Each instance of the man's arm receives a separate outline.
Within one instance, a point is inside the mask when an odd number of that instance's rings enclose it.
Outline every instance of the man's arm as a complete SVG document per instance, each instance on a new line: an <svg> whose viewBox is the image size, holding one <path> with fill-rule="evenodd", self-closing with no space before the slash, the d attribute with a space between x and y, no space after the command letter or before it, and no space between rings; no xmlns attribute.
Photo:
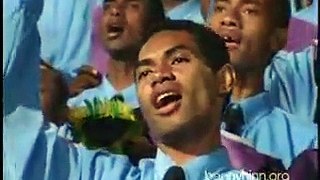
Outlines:
<svg viewBox="0 0 320 180"><path fill-rule="evenodd" d="M4 46L4 67L3 71L4 87L4 107L5 113L3 117L3 132L4 149L3 153L4 163L3 175L4 179L68 179L140 179L140 170L132 166L127 157L123 156L113 155L107 152L95 151L90 151L81 147L77 147L64 139L57 136L57 128L48 122L44 121L40 107L39 94L39 88L40 78L39 65L40 61L39 54L39 34L37 30L37 21L41 11L43 0L5 0L4 26L5 39Z"/></svg>
<svg viewBox="0 0 320 180"><path fill-rule="evenodd" d="M287 44L283 51L281 51L274 57L273 62L267 69L266 74L266 89L270 91L272 100L275 104L277 106L292 114L298 115L301 119L301 121L310 122L314 120L317 95L315 79L315 76L317 68L314 68L314 64L316 57L315 50L317 49L315 41L317 37L317 25L316 21L312 21L313 17L318 17L313 13L316 13L317 1L315 1L311 6L293 15L289 24ZM271 89L268 83L272 84Z"/></svg>
<svg viewBox="0 0 320 180"><path fill-rule="evenodd" d="M317 88L315 80L314 65L314 56L313 58L314 47L310 46L299 52L291 52L281 51L274 57L273 61L267 68L265 74L265 89L269 91L270 97L274 105L286 111L299 117L301 121L309 123L314 121L314 117L316 106L317 92Z"/></svg>

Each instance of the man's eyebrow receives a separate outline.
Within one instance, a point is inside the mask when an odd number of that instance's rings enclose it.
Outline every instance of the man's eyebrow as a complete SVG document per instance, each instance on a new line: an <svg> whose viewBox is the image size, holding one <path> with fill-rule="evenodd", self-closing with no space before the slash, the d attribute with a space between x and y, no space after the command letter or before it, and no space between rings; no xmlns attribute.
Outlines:
<svg viewBox="0 0 320 180"><path fill-rule="evenodd" d="M124 0L124 2L127 2L125 3L130 2L140 2L143 0ZM116 0L105 0L104 3L105 5L105 3L109 3L116 2Z"/></svg>
<svg viewBox="0 0 320 180"><path fill-rule="evenodd" d="M191 51L191 49L186 46L182 44L178 45L177 45L165 51L165 57L169 57L171 56L179 50L184 50Z"/></svg>
<svg viewBox="0 0 320 180"><path fill-rule="evenodd" d="M230 3L230 0L216 0L215 3L222 2L226 3Z"/></svg>
<svg viewBox="0 0 320 180"><path fill-rule="evenodd" d="M125 0L125 2L141 2L143 0Z"/></svg>
<svg viewBox="0 0 320 180"><path fill-rule="evenodd" d="M142 66L151 66L155 64L152 60L153 59L147 58L146 59L142 59L136 62L135 65L135 69L137 69Z"/></svg>
<svg viewBox="0 0 320 180"><path fill-rule="evenodd" d="M261 1L257 0L243 0L242 3L245 4L253 4L260 5L261 3Z"/></svg>
<svg viewBox="0 0 320 180"><path fill-rule="evenodd" d="M166 58L171 56L179 50L186 50L191 52L190 48L187 47L187 46L180 44L182 45L177 45L170 48L164 52L165 59ZM135 70L136 69L142 66L154 66L155 64L155 63L152 59L148 58L144 59L142 59L137 61L135 66Z"/></svg>
<svg viewBox="0 0 320 180"><path fill-rule="evenodd" d="M262 3L258 0L242 0L241 3L244 4L258 4L258 5ZM216 0L215 3L219 2L230 3L230 0Z"/></svg>

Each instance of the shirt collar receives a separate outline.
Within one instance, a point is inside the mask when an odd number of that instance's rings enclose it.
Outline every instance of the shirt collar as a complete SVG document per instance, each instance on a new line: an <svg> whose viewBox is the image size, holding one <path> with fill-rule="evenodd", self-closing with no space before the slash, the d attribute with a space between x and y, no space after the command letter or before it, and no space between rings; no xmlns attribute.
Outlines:
<svg viewBox="0 0 320 180"><path fill-rule="evenodd" d="M111 83L110 82L105 76L102 81L103 87L100 87L110 93L110 98L111 98L117 94L121 94L124 98L126 104L127 103L133 107L134 108L138 108L139 106L138 100L136 92L136 87L135 83L133 83L128 87L120 91L115 90Z"/></svg>
<svg viewBox="0 0 320 180"><path fill-rule="evenodd" d="M231 169L232 169L228 155L227 150L223 147L221 146L220 148L216 149L210 153L208 154L202 155L190 161L183 166L182 167L184 171L187 178L188 179L203 179L206 175L206 173L222 173ZM175 165L175 164L170 157L165 154L164 152L159 149L158 148L155 161L155 165L156 179L163 179L164 176L167 171L170 167Z"/></svg>
<svg viewBox="0 0 320 180"><path fill-rule="evenodd" d="M233 103L239 104L243 112L244 123L247 124L252 124L250 123L256 124L253 122L259 119L266 114L271 112L272 111L272 107L268 94L268 92L263 92L248 98L246 98L237 102L233 102L232 98L231 101Z"/></svg>

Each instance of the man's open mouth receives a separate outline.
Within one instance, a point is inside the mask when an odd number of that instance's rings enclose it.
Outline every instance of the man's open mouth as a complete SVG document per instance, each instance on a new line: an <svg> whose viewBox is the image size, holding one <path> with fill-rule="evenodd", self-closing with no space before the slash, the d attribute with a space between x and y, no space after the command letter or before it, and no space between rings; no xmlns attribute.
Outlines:
<svg viewBox="0 0 320 180"><path fill-rule="evenodd" d="M155 94L152 99L152 104L157 110L159 115L169 115L176 111L180 107L182 98L182 96L180 92L176 90L165 90L167 91L160 92Z"/></svg>
<svg viewBox="0 0 320 180"><path fill-rule="evenodd" d="M218 34L224 39L224 40L228 49L229 50L238 49L240 45L241 39L241 33L238 31L223 31Z"/></svg>
<svg viewBox="0 0 320 180"><path fill-rule="evenodd" d="M107 29L107 35L109 39L115 39L121 36L124 31L124 27L123 26L114 24L115 25L109 25Z"/></svg>
<svg viewBox="0 0 320 180"><path fill-rule="evenodd" d="M230 36L223 36L223 38L225 42L228 49L229 50L238 49L238 48L240 44L240 40L234 38Z"/></svg>

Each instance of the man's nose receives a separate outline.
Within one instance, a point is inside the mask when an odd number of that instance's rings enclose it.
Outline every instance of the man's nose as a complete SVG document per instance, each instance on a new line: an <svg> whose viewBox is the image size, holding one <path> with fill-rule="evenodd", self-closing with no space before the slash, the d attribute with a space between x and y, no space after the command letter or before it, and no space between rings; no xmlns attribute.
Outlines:
<svg viewBox="0 0 320 180"><path fill-rule="evenodd" d="M123 9L121 5L117 4L113 5L111 7L110 15L113 16L121 16L122 14L122 9Z"/></svg>
<svg viewBox="0 0 320 180"><path fill-rule="evenodd" d="M221 24L222 26L228 28L240 28L240 17L241 19L239 11L236 9L231 9L233 10L228 10L223 18L222 17Z"/></svg>
<svg viewBox="0 0 320 180"><path fill-rule="evenodd" d="M157 70L153 75L151 85L153 87L157 85L157 84L161 84L167 81L172 81L176 80L176 78L172 71L172 68L170 66L166 65L162 65L161 67L157 69Z"/></svg>

